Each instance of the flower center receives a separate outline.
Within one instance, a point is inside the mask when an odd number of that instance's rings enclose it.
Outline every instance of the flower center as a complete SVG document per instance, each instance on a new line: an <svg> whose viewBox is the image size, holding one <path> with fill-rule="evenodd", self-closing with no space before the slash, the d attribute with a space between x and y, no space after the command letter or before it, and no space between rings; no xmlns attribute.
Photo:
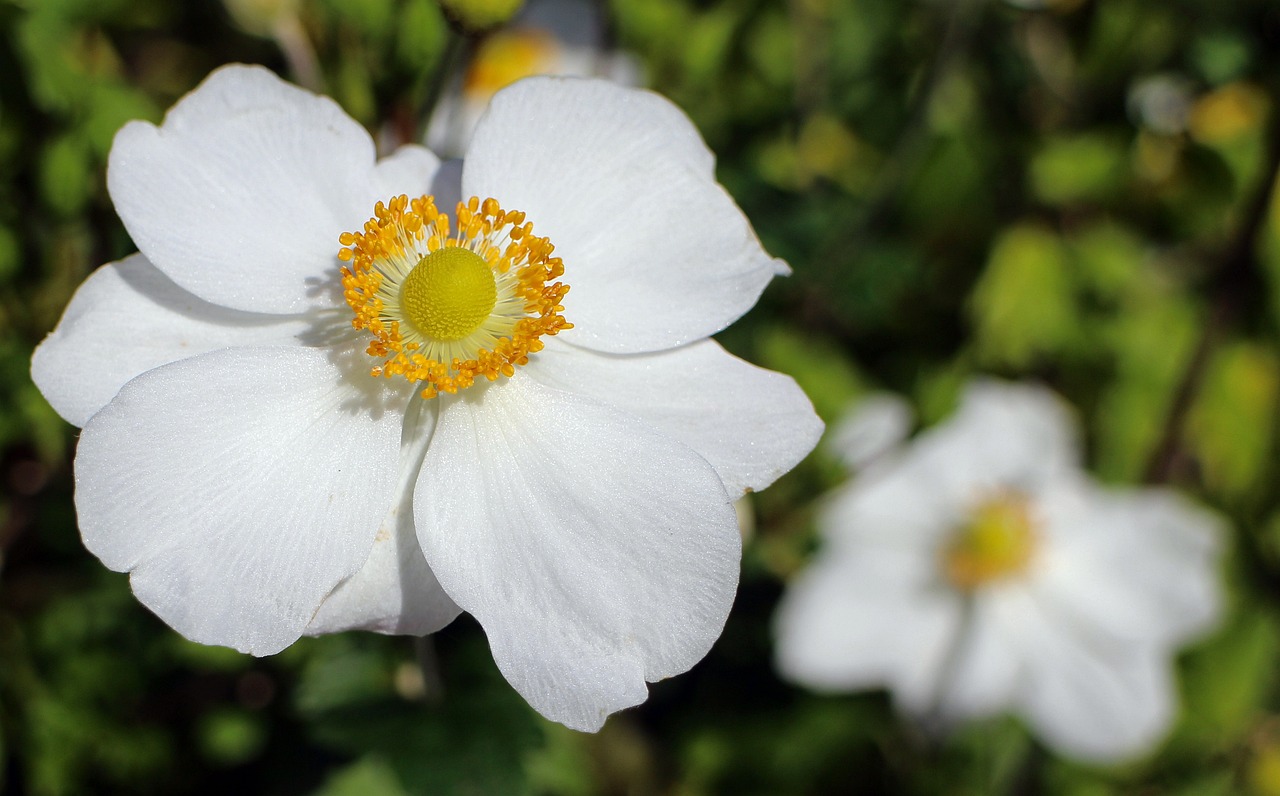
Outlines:
<svg viewBox="0 0 1280 796"><path fill-rule="evenodd" d="M1036 535L1028 501L1020 495L1006 494L981 502L957 532L943 553L943 570L951 584L963 590L971 590L996 580L1010 577L1026 571L1034 551Z"/></svg>
<svg viewBox="0 0 1280 796"><path fill-rule="evenodd" d="M400 377L424 385L422 396L428 398L470 387L479 376L491 381L511 374L544 346L540 337L573 328L560 313L569 286L554 280L563 274L563 261L551 255L555 247L545 238L534 236L523 212L503 210L496 200L474 197L457 205L455 232L448 215L437 210L431 195L412 199L402 195L378 204L362 232L347 232L340 235L344 297L354 314L352 325L373 335L366 352L381 361L370 369L373 376Z"/></svg>
<svg viewBox="0 0 1280 796"><path fill-rule="evenodd" d="M497 303L496 281L492 270L484 259L470 250L454 247L448 247L431 253L421 259L405 279L400 289L400 300L406 316L422 335L441 341L461 340L474 332L487 319Z"/></svg>

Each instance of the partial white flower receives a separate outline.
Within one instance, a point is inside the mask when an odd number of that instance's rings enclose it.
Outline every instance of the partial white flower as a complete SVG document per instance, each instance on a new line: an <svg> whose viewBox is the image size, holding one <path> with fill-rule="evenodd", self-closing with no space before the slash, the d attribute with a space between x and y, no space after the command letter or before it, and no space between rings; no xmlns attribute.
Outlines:
<svg viewBox="0 0 1280 796"><path fill-rule="evenodd" d="M778 666L787 677L816 689L834 691L887 687L901 710L916 718L945 723L1006 712L1018 713L1045 742L1065 755L1092 761L1118 760L1147 750L1163 736L1176 712L1171 659L1177 647L1209 628L1218 618L1221 599L1215 569L1220 547L1217 519L1167 490L1105 490L1081 471L1073 423L1060 399L1041 388L980 380L967 388L955 417L921 435L835 494L818 518L826 543L811 566L790 585L776 619Z"/></svg>
<svg viewBox="0 0 1280 796"><path fill-rule="evenodd" d="M571 727L594 731L611 712L644 701L649 683L685 671L704 655L722 628L736 587L740 544L732 498L770 483L812 449L822 428L795 382L732 357L707 337L743 314L784 265L764 253L745 218L713 177L713 158L686 117L661 97L603 82L545 78L522 82L496 96L459 174L416 146L377 161L369 134L330 101L288 85L260 67L220 68L169 112L161 126L132 122L115 137L107 176L111 197L140 252L91 275L33 358L32 377L59 414L83 428L75 464L76 502L84 544L110 568L128 573L137 598L187 638L265 656L302 636L358 628L413 635L434 632L465 609L483 625L501 671L538 711Z"/></svg>
<svg viewBox="0 0 1280 796"><path fill-rule="evenodd" d="M628 87L641 85L641 69L638 61L631 54L607 47L606 22L602 5L591 0L528 0L511 23L486 36L477 43L472 59L452 83L434 111L427 130L426 143L432 150L445 156L457 156L466 150L473 131L495 93L520 79L538 75L553 75L604 78Z"/></svg>
<svg viewBox="0 0 1280 796"><path fill-rule="evenodd" d="M876 392L861 397L848 409L844 416L834 427L824 445L830 450L852 471L867 467L883 454L894 448L907 437L914 421L914 413L909 402L894 393Z"/></svg>

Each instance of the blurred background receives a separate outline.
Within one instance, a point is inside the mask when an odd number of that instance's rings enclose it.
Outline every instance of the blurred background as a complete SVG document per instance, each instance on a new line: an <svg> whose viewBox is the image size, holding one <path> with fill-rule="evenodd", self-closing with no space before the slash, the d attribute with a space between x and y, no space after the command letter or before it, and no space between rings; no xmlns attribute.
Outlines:
<svg viewBox="0 0 1280 796"><path fill-rule="evenodd" d="M0 0L0 791L17 794L262 792L284 794L836 794L847 793L1280 794L1280 623L1280 514L1275 429L1280 402L1280 115L1280 7L1272 0L622 0L527 10L515 27L468 39L453 33L433 0ZM114 132L129 118L152 120L222 62L262 62L293 81L332 95L386 147L428 138L438 151L464 151L469 103L527 71L570 68L656 88L687 111L718 156L718 175L753 222L767 249L795 269L719 339L738 355L796 377L830 424L871 389L902 393L927 426L948 414L962 385L976 372L1043 382L1070 400L1084 422L1089 470L1108 484L1172 484L1230 518L1232 540L1222 573L1230 603L1222 627L1178 658L1183 713L1162 747L1125 766L1089 767L1056 757L1009 717L968 724L945 738L928 737L899 719L884 692L823 698L782 682L774 672L770 622L784 585L813 554L813 501L846 476L825 448L752 501L740 592L722 639L692 673L652 686L648 703L613 717L598 735L579 734L539 718L497 673L478 625L465 616L426 643L361 633L305 640L268 660L185 642L131 598L126 576L109 572L80 546L71 497L75 430L56 416L29 380L29 355L92 269L134 250L105 193L105 162Z"/></svg>

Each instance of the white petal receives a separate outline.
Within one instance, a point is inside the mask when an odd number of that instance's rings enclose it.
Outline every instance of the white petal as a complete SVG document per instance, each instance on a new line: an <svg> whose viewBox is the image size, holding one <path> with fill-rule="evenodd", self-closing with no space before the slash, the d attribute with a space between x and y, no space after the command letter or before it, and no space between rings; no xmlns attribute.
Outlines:
<svg viewBox="0 0 1280 796"><path fill-rule="evenodd" d="M831 548L857 550L869 544L891 546L916 551L932 551L954 528L963 515L949 493L936 487L936 476L908 451L906 455L895 457L889 455L877 461L862 474L839 488L821 503L818 522L826 542Z"/></svg>
<svg viewBox="0 0 1280 796"><path fill-rule="evenodd" d="M111 569L131 572L133 589L140 600L182 634L197 642L226 645L258 655L276 653L298 638L325 596L366 559L379 523L394 500L395 470L402 421L393 396L373 391L382 383L367 377L356 383L328 350L278 347L225 349L150 370L127 384L83 429L76 459L76 503L84 544Z"/></svg>
<svg viewBox="0 0 1280 796"><path fill-rule="evenodd" d="M945 694L940 703L941 712L948 717L962 719L995 715L1007 709L1018 687L1018 680L1021 676L1018 644L1016 638L1010 638L1009 623L1005 616L1008 600L1004 598L1007 590L1021 588L1016 586L995 585L971 596L963 634L945 675Z"/></svg>
<svg viewBox="0 0 1280 796"><path fill-rule="evenodd" d="M867 395L857 401L831 432L829 446L850 469L862 469L907 438L915 416L909 402L894 393L881 392Z"/></svg>
<svg viewBox="0 0 1280 796"><path fill-rule="evenodd" d="M965 390L958 411L948 420L919 434L909 445L878 457L832 502L823 525L833 543L840 544L861 538L910 545L935 545L958 526L979 502L1003 491L1016 490L1033 497L1067 479L1080 477L1074 426L1063 402L1044 388L978 379Z"/></svg>
<svg viewBox="0 0 1280 796"><path fill-rule="evenodd" d="M1163 651L1141 644L1117 644L1080 631L1062 617L1050 614L1030 599L1023 604L1018 636L1026 668L1018 699L1024 714L1039 737L1063 755L1090 761L1105 762L1133 757L1151 748L1166 733L1176 710L1169 660Z"/></svg>
<svg viewBox="0 0 1280 796"><path fill-rule="evenodd" d="M913 554L867 546L854 553L824 554L790 584L778 610L775 625L779 671L792 680L825 692L884 687L892 688L896 701L910 713L927 712L936 701L948 649L960 627L960 602L952 593L922 585L921 576L929 570L928 562Z"/></svg>
<svg viewBox="0 0 1280 796"><path fill-rule="evenodd" d="M1068 474L1079 471L1079 452L1075 423L1065 403L1051 391L1037 386L978 379L966 387L956 413L944 423L918 436L910 454L927 473L933 488L947 492L950 499L965 507L1002 490L1015 489L1031 496Z"/></svg>
<svg viewBox="0 0 1280 796"><path fill-rule="evenodd" d="M412 504L413 488L435 424L436 403L414 397L407 412L401 441L400 474L397 488L398 500L380 526L368 558L357 573L340 584L325 600L306 630L307 636L361 629L390 634L423 635L437 631L449 624L461 611L443 591L426 561L418 541L413 521Z"/></svg>
<svg viewBox="0 0 1280 796"><path fill-rule="evenodd" d="M536 234L548 237L565 263L564 281L573 287L565 301L565 317L577 326L565 336L574 343L613 353L653 352L700 339L724 328L752 306L779 266L763 250L742 213L714 178L712 156L685 114L658 95L596 80L540 77L524 80L498 93L477 128L464 165L463 193L496 198L505 208L526 211Z"/></svg>
<svg viewBox="0 0 1280 796"><path fill-rule="evenodd" d="M32 362L32 378L55 410L70 423L81 426L116 395L120 387L135 376L160 365L226 347L302 344L316 327L304 317L244 313L209 304L177 286L140 255L134 255L99 268L78 288L59 323L35 351Z"/></svg>
<svg viewBox="0 0 1280 796"><path fill-rule="evenodd" d="M285 83L264 68L233 65L217 70L169 111L161 127L134 121L118 131L109 158L108 185L115 207L135 243L153 264L182 287L215 304L250 311L297 314L311 307L342 302L337 286L339 234L363 227L378 199L386 199L374 171L374 147L368 133L331 101Z"/></svg>
<svg viewBox="0 0 1280 796"><path fill-rule="evenodd" d="M435 186L442 164L435 154L423 147L415 145L405 145L378 162L375 169L379 197L384 200L403 194L414 197L427 193L436 194ZM372 206L365 213L372 217Z"/></svg>
<svg viewBox="0 0 1280 796"><path fill-rule="evenodd" d="M1222 599L1217 569L1222 527L1219 519L1172 492L1160 490L1109 491L1083 484L1074 489L1058 489L1041 500L1040 509L1046 516L1046 548L1034 582L1037 593L1079 622L1120 639L1161 644L1176 644L1209 629L1220 616Z"/></svg>
<svg viewBox="0 0 1280 796"><path fill-rule="evenodd" d="M735 514L714 470L696 454L630 416L589 400L550 389L520 373L504 382L469 391L445 403L422 468L413 508L423 549L447 593L484 626L498 667L527 701L542 714L575 729L595 731L612 712L645 700L647 682L682 673L703 657L721 631L736 589L740 544Z"/></svg>
<svg viewBox="0 0 1280 796"><path fill-rule="evenodd" d="M712 339L655 354L629 355L600 354L551 339L544 350L533 357L526 371L544 384L572 393L594 397L607 404L638 416L655 428L692 448L715 467L731 496L765 488L806 456L818 441L823 428L808 399L790 377L756 367L728 354Z"/></svg>

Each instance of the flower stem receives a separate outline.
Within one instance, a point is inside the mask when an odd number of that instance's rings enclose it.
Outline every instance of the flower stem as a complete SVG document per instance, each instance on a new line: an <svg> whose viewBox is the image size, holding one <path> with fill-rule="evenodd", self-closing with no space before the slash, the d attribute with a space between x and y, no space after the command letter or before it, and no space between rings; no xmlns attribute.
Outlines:
<svg viewBox="0 0 1280 796"><path fill-rule="evenodd" d="M1258 269L1256 248L1280 175L1280 113L1273 112L1269 124L1266 161L1253 192L1241 210L1239 224L1221 254L1219 266L1209 279L1205 287L1213 303L1202 333L1174 393L1159 442L1154 449L1144 473L1144 482L1153 484L1169 482L1183 460L1181 448L1182 431L1188 414L1198 393L1212 355L1245 304L1268 294Z"/></svg>

